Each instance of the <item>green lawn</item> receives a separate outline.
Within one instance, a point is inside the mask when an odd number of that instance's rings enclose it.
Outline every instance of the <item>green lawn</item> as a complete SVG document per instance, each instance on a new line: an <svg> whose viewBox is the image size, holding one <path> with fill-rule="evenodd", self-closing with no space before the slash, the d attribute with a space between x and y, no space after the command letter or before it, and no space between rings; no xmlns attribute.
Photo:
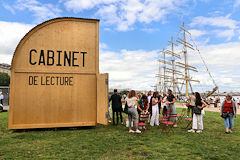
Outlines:
<svg viewBox="0 0 240 160"><path fill-rule="evenodd" d="M160 129L156 127L150 128L141 136L139 137L133 134L129 134L127 130L124 126L113 126L111 125L105 126L77 128L58 129L33 130L17 131L12 131L7 129L7 123L8 113L0 113L0 159L117 159L158 159L175 160L179 159L190 160L201 159L205 160L210 159L215 160L219 159L226 160L235 160L240 159L238 154L240 149L240 132L239 119L235 119L235 128L233 134L226 135L224 132L224 121L219 117L219 113L207 112L204 118L204 125L205 129L203 133L199 134L195 133L189 133L185 130L178 128L175 129L175 135L170 136L162 135Z"/></svg>

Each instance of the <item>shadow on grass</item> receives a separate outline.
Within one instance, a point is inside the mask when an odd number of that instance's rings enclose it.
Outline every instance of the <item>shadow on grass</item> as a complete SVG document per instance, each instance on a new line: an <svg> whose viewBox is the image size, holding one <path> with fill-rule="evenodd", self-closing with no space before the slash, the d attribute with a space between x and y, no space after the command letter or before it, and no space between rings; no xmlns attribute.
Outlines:
<svg viewBox="0 0 240 160"><path fill-rule="evenodd" d="M13 134L14 133L19 133L28 132L32 132L47 131L52 131L50 132L55 131L62 131L66 130L69 131L73 130L71 131L78 130L85 130L96 129L96 126L83 126L81 127L69 127L53 128L43 128L27 129L15 129L11 130Z"/></svg>

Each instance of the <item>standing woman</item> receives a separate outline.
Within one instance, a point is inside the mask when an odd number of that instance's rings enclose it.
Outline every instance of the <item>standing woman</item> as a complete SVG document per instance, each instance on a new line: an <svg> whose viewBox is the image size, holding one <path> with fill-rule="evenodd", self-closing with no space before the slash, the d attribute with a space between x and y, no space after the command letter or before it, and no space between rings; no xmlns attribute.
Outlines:
<svg viewBox="0 0 240 160"><path fill-rule="evenodd" d="M193 116L192 129L187 131L190 132L194 132L192 133L198 132L196 133L201 133L203 129L203 122L202 117L203 119L202 109L206 107L207 105L201 98L200 94L197 92L195 92L195 96L196 100L195 105L193 109Z"/></svg>
<svg viewBox="0 0 240 160"><path fill-rule="evenodd" d="M145 121L140 121L140 116L141 112L145 112L143 111L148 112L149 107L148 100L146 95L142 95L141 99L138 101L138 110L139 120L139 124L140 122L144 122ZM145 129L145 126L143 126L143 129ZM140 126L139 129L141 129Z"/></svg>
<svg viewBox="0 0 240 160"><path fill-rule="evenodd" d="M189 102L189 104L187 112L187 117L189 117L189 113L191 112L191 116L193 119L193 108L195 105L196 98L193 92L191 96L190 96L188 100Z"/></svg>
<svg viewBox="0 0 240 160"><path fill-rule="evenodd" d="M171 117L171 118L174 122L174 127L177 127L177 115L176 117L177 114L175 106L175 97L172 93L172 90L168 89L168 93L167 100L168 110L171 112L169 113L175 116Z"/></svg>
<svg viewBox="0 0 240 160"><path fill-rule="evenodd" d="M163 93L162 104L163 102L163 110L162 114L165 115L167 115L167 97L166 93Z"/></svg>
<svg viewBox="0 0 240 160"><path fill-rule="evenodd" d="M225 133L230 134L228 133L232 133L232 131L234 124L234 116L236 119L237 112L236 105L234 101L232 101L232 97L228 94L226 97L226 98L225 102L224 100L221 107L220 116L224 118L225 125L226 131Z"/></svg>
<svg viewBox="0 0 240 160"><path fill-rule="evenodd" d="M129 133L134 133L133 129L132 131L132 127L131 125L132 119L133 119L136 126L136 131L134 132L138 133L142 133L141 132L138 128L138 118L136 110L137 105L136 105L138 101L137 95L135 91L133 90L131 90L128 95L126 99L126 103L128 104L128 111L129 127Z"/></svg>
<svg viewBox="0 0 240 160"><path fill-rule="evenodd" d="M159 93L158 96L159 103L158 104L159 114L160 116L161 110L161 105L162 97Z"/></svg>
<svg viewBox="0 0 240 160"><path fill-rule="evenodd" d="M153 93L152 102L152 115L150 123L151 126L154 126L154 124L158 126L159 126L159 108L158 103L162 102L158 99L159 94L157 93L159 92L155 92Z"/></svg>

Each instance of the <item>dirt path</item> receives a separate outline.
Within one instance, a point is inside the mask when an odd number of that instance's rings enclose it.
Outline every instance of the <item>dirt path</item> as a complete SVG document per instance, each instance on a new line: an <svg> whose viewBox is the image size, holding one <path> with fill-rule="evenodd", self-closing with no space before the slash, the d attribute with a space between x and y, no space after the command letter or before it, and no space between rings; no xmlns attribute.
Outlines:
<svg viewBox="0 0 240 160"><path fill-rule="evenodd" d="M206 111L220 112L220 108L215 108L213 104L211 104L211 105L203 109ZM186 104L176 103L175 104L176 108L186 108L184 107L188 108L184 105ZM240 109L237 109L237 114L240 114Z"/></svg>

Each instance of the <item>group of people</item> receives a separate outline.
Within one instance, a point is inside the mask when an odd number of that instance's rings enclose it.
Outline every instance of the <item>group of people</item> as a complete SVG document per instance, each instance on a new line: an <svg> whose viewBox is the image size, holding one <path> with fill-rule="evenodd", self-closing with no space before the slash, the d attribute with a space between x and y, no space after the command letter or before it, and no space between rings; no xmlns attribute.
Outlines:
<svg viewBox="0 0 240 160"><path fill-rule="evenodd" d="M171 90L169 89L167 94L163 93L162 97L158 92L153 92L149 91L147 95L143 94L137 94L136 91L132 90L126 93L126 95L122 96L118 94L117 89L114 89L114 93L109 100L109 102L112 101L112 116L113 124L119 125L119 117L120 115L121 124L123 124L122 111L128 114L128 123L130 133L141 133L138 126L139 122L141 122L140 115L142 113L150 113L150 126L155 126L153 125L159 126L159 121L160 113L165 114L167 113L171 115L177 115L175 104L176 99ZM196 133L201 133L203 130L203 122L204 108L209 105L203 100L198 92L194 92L196 93L192 93L190 97L188 97L187 102L188 111L187 112L187 118L191 112L192 124L192 128L187 132ZM233 101L231 96L227 95L225 100L222 103L220 112L220 116L224 119L226 131L227 134L231 133L234 125L234 118L236 118L237 109L235 101ZM173 127L177 127L178 123L177 116L172 116L170 120L174 122ZM134 122L136 130L132 130L133 126L132 121ZM115 123L115 116L116 114L117 123ZM126 104L123 111L123 104Z"/></svg>
<svg viewBox="0 0 240 160"><path fill-rule="evenodd" d="M114 89L114 94L110 97L109 102L112 102L112 118L114 126L119 124L119 115L120 117L121 123L123 124L122 114L123 110L122 107L122 103L125 103L124 112L128 114L128 120L129 132L132 133L136 132L137 133L141 133L141 132L138 127L138 125L140 118L140 113L144 112L146 113L150 113L150 126L155 126L153 125L159 126L159 115L161 112L162 105L163 107L163 112L171 111L171 114L176 114L176 109L174 104L175 102L175 97L170 89L168 90L168 94L167 96L164 92L163 96L159 95L159 93L157 92L152 93L150 90L147 95L143 94L137 94L136 91L132 90L128 92L127 92L126 96L122 97L119 93L118 95L117 89ZM177 117L173 117L174 125L174 127L177 127ZM134 121L136 131L132 131L132 121ZM115 117L116 115L116 119L117 123L115 123Z"/></svg>

